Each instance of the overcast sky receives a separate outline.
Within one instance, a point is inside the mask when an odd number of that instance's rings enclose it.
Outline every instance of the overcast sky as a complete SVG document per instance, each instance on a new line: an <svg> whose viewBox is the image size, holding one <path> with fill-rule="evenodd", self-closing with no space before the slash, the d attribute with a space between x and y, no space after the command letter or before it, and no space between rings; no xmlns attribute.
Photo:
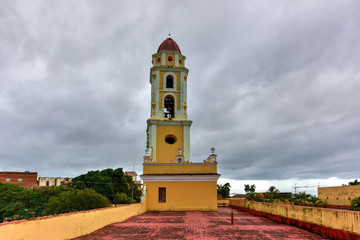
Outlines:
<svg viewBox="0 0 360 240"><path fill-rule="evenodd" d="M76 176L91 170L122 167L142 173L142 159L146 144L146 121L150 114L150 91L149 74L152 56L169 32L187 58L186 66L190 71L188 79L188 116L194 122L191 128L191 162L200 162L209 155L211 146L215 146L218 157L218 171L224 180L242 183L259 181L290 186L296 181L304 183L327 179L360 179L360 1L301 0L255 1L128 1L8 1L0 0L0 159L1 171L37 171L40 176Z"/></svg>

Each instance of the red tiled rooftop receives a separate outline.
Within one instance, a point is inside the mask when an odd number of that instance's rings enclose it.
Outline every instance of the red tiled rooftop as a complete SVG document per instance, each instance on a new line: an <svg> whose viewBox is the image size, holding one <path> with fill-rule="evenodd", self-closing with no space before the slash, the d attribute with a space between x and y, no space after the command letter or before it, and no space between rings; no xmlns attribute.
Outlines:
<svg viewBox="0 0 360 240"><path fill-rule="evenodd" d="M268 219L256 216L227 207L219 207L217 212L148 212L119 223L109 225L91 234L76 239L97 240L104 239L108 240L115 239L265 239L269 240L274 239L278 240L285 239L324 239L319 236L295 227L276 223ZM234 224L230 225L230 220L231 212L234 212Z"/></svg>
<svg viewBox="0 0 360 240"><path fill-rule="evenodd" d="M138 174L134 171L127 171L126 170L125 175L134 176L138 176Z"/></svg>

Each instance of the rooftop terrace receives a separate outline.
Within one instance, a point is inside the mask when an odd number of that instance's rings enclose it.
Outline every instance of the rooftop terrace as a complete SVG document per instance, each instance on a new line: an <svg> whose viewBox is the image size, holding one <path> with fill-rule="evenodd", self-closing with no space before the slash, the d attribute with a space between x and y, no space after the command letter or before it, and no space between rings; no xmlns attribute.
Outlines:
<svg viewBox="0 0 360 240"><path fill-rule="evenodd" d="M105 239L109 240L114 239L266 239L275 239L279 240L284 239L325 239L321 237L296 227L276 223L265 218L259 217L227 207L219 207L217 212L147 212L138 216L129 219L123 222L109 225L93 233L76 239ZM231 212L234 212L234 224L230 225L230 220Z"/></svg>

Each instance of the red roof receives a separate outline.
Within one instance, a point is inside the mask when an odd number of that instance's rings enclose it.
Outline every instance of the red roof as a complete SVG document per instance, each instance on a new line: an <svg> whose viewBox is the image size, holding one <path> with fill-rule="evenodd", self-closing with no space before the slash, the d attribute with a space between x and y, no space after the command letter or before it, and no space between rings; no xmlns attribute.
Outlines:
<svg viewBox="0 0 360 240"><path fill-rule="evenodd" d="M126 170L125 175L134 176L138 176L138 174L134 171L127 171Z"/></svg>
<svg viewBox="0 0 360 240"><path fill-rule="evenodd" d="M171 38L168 38L164 40L159 47L157 52L161 52L159 51L163 50L177 51L181 54L180 48L179 47L175 41Z"/></svg>

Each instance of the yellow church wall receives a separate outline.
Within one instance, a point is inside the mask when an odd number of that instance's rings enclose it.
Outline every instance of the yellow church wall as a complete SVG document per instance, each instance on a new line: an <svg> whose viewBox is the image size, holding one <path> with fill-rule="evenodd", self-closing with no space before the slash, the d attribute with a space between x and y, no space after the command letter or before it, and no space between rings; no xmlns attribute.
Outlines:
<svg viewBox="0 0 360 240"><path fill-rule="evenodd" d="M163 64L161 64L162 62L161 55L157 56L154 58L154 64L155 66L159 66Z"/></svg>
<svg viewBox="0 0 360 240"><path fill-rule="evenodd" d="M175 59L175 55L173 54L166 54L165 64L169 66L175 66L176 64ZM154 58L154 66L162 66L162 57L163 56L159 55ZM184 59L178 55L178 67L184 67ZM168 61L168 56L172 56L173 57L173 61L172 62Z"/></svg>
<svg viewBox="0 0 360 240"><path fill-rule="evenodd" d="M159 88L161 90L165 90L163 89L164 83L164 74L168 73L169 72L160 71L160 75ZM174 75L175 73L177 85L176 90L179 91L180 91L180 72L172 72Z"/></svg>
<svg viewBox="0 0 360 240"><path fill-rule="evenodd" d="M198 163L190 163L186 164L187 163L183 164L151 164L145 165L144 163L143 170L143 174L216 174L217 172L217 164L211 163L206 164L205 162L204 164Z"/></svg>
<svg viewBox="0 0 360 240"><path fill-rule="evenodd" d="M147 191L147 205L148 211L217 211L217 183L214 181L210 182L145 182ZM159 198L158 194L159 194L158 190L161 186L166 188L166 203L158 203Z"/></svg>
<svg viewBox="0 0 360 240"><path fill-rule="evenodd" d="M184 62L183 57L182 59L179 55L178 60L179 58L178 62L179 60L178 65L180 67L184 67Z"/></svg>
<svg viewBox="0 0 360 240"><path fill-rule="evenodd" d="M171 54L167 53L165 56L165 64L168 66L175 66L175 54ZM172 61L169 61L169 57L173 58L172 59Z"/></svg>
<svg viewBox="0 0 360 240"><path fill-rule="evenodd" d="M175 163L177 159L175 159L178 154L178 150L179 148L183 149L183 127L181 126L164 126L158 125L157 128L157 133L156 145L157 149L156 154L156 162L159 163ZM176 139L176 142L173 144L169 144L165 142L165 137L169 135L173 135Z"/></svg>
<svg viewBox="0 0 360 240"><path fill-rule="evenodd" d="M351 201L355 198L360 197L360 185L345 185L347 186L329 187L319 187L318 190L318 196L321 200L325 201L326 204L331 205L338 205L349 206L351 205Z"/></svg>
<svg viewBox="0 0 360 240"><path fill-rule="evenodd" d="M44 239L45 240L71 239L91 233L107 225L117 222L121 222L129 218L146 212L146 203L138 203L136 204L131 204L107 208L64 214L55 216L51 216L29 220L22 220L9 223L4 223L0 224L0 239L13 240L17 239L36 240Z"/></svg>

